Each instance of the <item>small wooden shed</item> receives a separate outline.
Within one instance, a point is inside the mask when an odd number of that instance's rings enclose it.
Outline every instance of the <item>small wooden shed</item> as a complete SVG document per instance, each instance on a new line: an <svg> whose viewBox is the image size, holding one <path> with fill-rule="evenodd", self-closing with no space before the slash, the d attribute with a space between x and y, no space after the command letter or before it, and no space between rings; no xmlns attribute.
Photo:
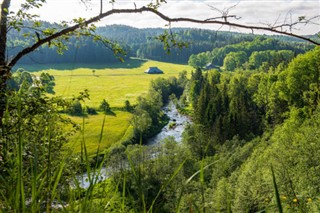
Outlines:
<svg viewBox="0 0 320 213"><path fill-rule="evenodd" d="M143 73L150 74L163 74L164 72L157 67L150 67Z"/></svg>

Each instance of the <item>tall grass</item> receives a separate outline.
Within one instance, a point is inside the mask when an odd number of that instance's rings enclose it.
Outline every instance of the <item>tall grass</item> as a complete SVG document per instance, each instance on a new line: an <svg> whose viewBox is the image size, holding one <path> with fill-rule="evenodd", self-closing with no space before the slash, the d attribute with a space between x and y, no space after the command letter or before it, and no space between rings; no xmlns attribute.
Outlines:
<svg viewBox="0 0 320 213"><path fill-rule="evenodd" d="M91 168L91 164L90 164L87 150L85 142L85 140L83 140L85 159L86 170L88 177L89 186L86 191L84 198L80 200L80 212L90 212L91 208L93 207L91 201L92 203L94 189L99 179L100 173L101 173L102 163L99 164L98 160L96 162L93 168ZM98 159L100 153L100 145L102 140L104 129L106 116L105 115L102 123L98 145L98 148L96 152L96 159ZM83 129L82 133L84 139L84 133L85 135L84 129L85 125L84 118L83 119ZM104 156L102 162L103 162L105 158Z"/></svg>
<svg viewBox="0 0 320 213"><path fill-rule="evenodd" d="M279 193L277 184L276 179L273 168L273 166L271 166L271 170L272 174L273 186L275 191L276 205L277 203L278 212L281 213L283 212L283 210L281 202L280 195Z"/></svg>
<svg viewBox="0 0 320 213"><path fill-rule="evenodd" d="M9 211L18 212L38 212L42 211L51 212L52 202L55 198L59 197L57 190L59 184L62 177L62 172L66 163L64 159L55 167L51 164L54 157L51 151L53 142L52 137L52 124L50 114L48 117L48 122L45 128L41 127L39 131L34 131L33 137L37 138L41 136L42 140L49 143L41 145L48 148L48 153L44 152L45 149L39 151L39 146L36 141L29 142L26 138L30 133L26 130L26 124L27 120L23 111L26 106L23 97L23 92L21 89L17 94L10 97L6 107L3 131L1 138L4 142L4 149L1 153L3 157L4 165L2 169L7 172L1 174L0 182L2 187L0 189L1 197L4 198L0 203L0 210L5 212ZM14 130L5 128L9 126L10 122L16 122L17 126ZM14 115L10 111L9 102L15 103ZM45 167L38 168L44 159L47 162ZM26 157L28 155L33 157Z"/></svg>
<svg viewBox="0 0 320 213"><path fill-rule="evenodd" d="M23 159L22 153L23 155L23 132L21 128L22 124L21 105L22 105L20 97L20 95L18 95L17 107L18 121L18 141L17 146L18 153L16 158L17 160L16 164L17 166L17 178L16 182L17 182L16 188L15 205L15 209L16 209L21 212L25 212L25 197L23 179Z"/></svg>
<svg viewBox="0 0 320 213"><path fill-rule="evenodd" d="M153 208L155 203L159 197L162 191L170 184L180 171L184 165L186 161L185 159L174 172L168 180L161 186L159 191L158 192L156 196L153 200L149 210L148 212L153 212Z"/></svg>

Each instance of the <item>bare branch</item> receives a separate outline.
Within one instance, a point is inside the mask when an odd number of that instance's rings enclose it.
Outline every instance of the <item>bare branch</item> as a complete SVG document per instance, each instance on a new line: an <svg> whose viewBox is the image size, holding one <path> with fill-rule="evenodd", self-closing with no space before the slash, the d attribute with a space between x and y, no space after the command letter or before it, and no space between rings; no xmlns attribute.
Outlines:
<svg viewBox="0 0 320 213"><path fill-rule="evenodd" d="M305 19L307 18L303 16L301 17L299 17L298 21L294 22L286 23L281 24L272 26L272 28L276 29L279 28L288 27L289 29L293 29L294 26L301 24L307 25L308 24L320 25L319 23L315 22L313 22L313 20L318 19L320 18L320 15L313 17L309 19Z"/></svg>
<svg viewBox="0 0 320 213"><path fill-rule="evenodd" d="M220 28L221 30L224 25L221 25L218 29L217 31L216 29L215 35L215 39L217 39L218 33L220 30Z"/></svg>
<svg viewBox="0 0 320 213"><path fill-rule="evenodd" d="M279 14L276 20L273 25L269 25L271 28L271 26L274 27L278 22L281 16L281 14Z"/></svg>
<svg viewBox="0 0 320 213"><path fill-rule="evenodd" d="M103 0L100 0L100 16L103 12Z"/></svg>
<svg viewBox="0 0 320 213"><path fill-rule="evenodd" d="M219 19L223 19L226 23L228 18L235 18L237 20L241 19L241 17L237 17L236 15L229 15L229 11L234 8L240 3L238 1L238 3L228 8L225 8L221 10L213 6L208 4L208 5L211 9L216 11L220 13L222 15L219 17L211 18L207 19L207 21L212 20Z"/></svg>
<svg viewBox="0 0 320 213"><path fill-rule="evenodd" d="M92 0L80 0L80 1L86 8L87 9L91 8L90 7L89 5L91 4L90 1Z"/></svg>
<svg viewBox="0 0 320 213"><path fill-rule="evenodd" d="M205 21L209 21L219 19L224 19L226 22L227 18L233 18L237 20L241 19L242 18L235 15L229 15L227 16L223 16L211 18L205 20Z"/></svg>

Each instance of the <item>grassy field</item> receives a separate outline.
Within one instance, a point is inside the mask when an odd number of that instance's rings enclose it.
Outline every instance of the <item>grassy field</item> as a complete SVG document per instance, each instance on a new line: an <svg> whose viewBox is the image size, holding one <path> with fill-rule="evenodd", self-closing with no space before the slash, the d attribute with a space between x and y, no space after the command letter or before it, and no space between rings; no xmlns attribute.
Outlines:
<svg viewBox="0 0 320 213"><path fill-rule="evenodd" d="M56 95L66 97L71 97L78 94L85 89L89 89L90 100L86 101L85 105L93 107L98 107L103 98L107 100L111 107L123 107L125 100L129 100L131 104L136 104L136 98L147 91L151 80L160 77L167 78L170 76L178 76L178 73L184 70L190 72L192 68L186 65L181 65L152 61L145 61L138 67L136 66L130 67L130 63L127 68L107 68L95 69L94 74L92 68L79 68L72 70L62 70L64 69L57 70L51 69L40 71L43 72L47 72L50 74L55 76L56 81L55 92L56 90ZM161 75L155 75L145 74L144 71L151 66L156 66L165 72Z"/></svg>
<svg viewBox="0 0 320 213"><path fill-rule="evenodd" d="M100 137L102 128L103 126L103 131L102 138L100 146L100 150L110 147L114 143L126 141L132 137L133 131L132 127L129 122L131 118L131 114L127 112L119 111L114 111L115 115L114 116L106 115L104 127L103 124L104 114L92 115L84 118L84 138L87 148L89 155L94 155L99 145ZM66 146L72 149L74 153L79 153L81 150L81 143L83 135L82 132L77 132L74 136L70 138L71 142ZM81 117L72 116L71 119L82 126L83 122L83 118Z"/></svg>
<svg viewBox="0 0 320 213"><path fill-rule="evenodd" d="M64 97L71 97L86 89L89 89L90 99L82 105L85 105L97 108L103 99L107 100L111 107L123 107L125 100L129 100L131 104L135 104L137 97L146 93L149 87L151 80L160 77L167 78L171 76L177 76L183 69L189 72L193 69L186 65L182 65L152 61L131 60L124 64L117 64L107 68L102 68L102 65L98 65L93 68L87 68L91 65L83 65L83 68L70 69L71 65L66 65L65 70L63 65L53 65L54 69L46 67L26 67L27 70L42 70L32 73L38 75L42 72L46 72L54 76L56 85L55 88L56 95ZM103 138L100 146L102 149L110 147L114 143L120 142L129 138L133 133L133 129L129 122L131 115L130 113L121 111L114 111L116 116L107 116L103 134ZM89 116L85 118L84 138L90 155L94 154L99 144L99 139L104 116L102 113L97 115ZM71 148L76 152L81 152L81 146L82 134L78 133L71 138L71 142L67 146ZM164 71L164 74L156 75L145 74L144 71L152 66L156 66L160 69ZM77 124L82 124L82 117L71 117ZM43 70L40 68L46 68Z"/></svg>

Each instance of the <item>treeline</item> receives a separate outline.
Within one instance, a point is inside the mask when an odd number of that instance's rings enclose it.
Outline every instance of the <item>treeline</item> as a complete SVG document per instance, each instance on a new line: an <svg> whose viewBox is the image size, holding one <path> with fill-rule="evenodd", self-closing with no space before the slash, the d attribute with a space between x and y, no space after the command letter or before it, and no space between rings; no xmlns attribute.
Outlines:
<svg viewBox="0 0 320 213"><path fill-rule="evenodd" d="M173 29L172 32L173 38L178 42L185 42L188 47L180 49L178 48L174 48L170 49L170 53L164 50L163 43L155 39L147 40L147 43L143 46L138 47L136 51L136 57L164 61L178 63L187 63L190 55L195 54L202 52L211 50L214 48L221 47L231 43L237 43L245 41L249 41L253 39L253 36L249 35L235 33L225 32L217 32L208 30L196 29Z"/></svg>
<svg viewBox="0 0 320 213"><path fill-rule="evenodd" d="M19 63L22 64L44 64L67 63L111 63L118 62L120 57L125 59L131 55L127 46L123 42L122 48L128 51L127 55L122 55L116 54L112 49L111 44L99 41L95 41L95 38L88 36L74 36L68 36L61 40L54 41L54 45L50 43L42 46L36 51L23 58ZM9 32L8 43L8 56L11 57L17 54L18 52L27 47L35 41L42 38L42 34L32 30L33 23L27 23L26 26L30 26L19 31L12 30ZM44 35L63 29L63 26L46 22L40 22L38 23L43 29Z"/></svg>
<svg viewBox="0 0 320 213"><path fill-rule="evenodd" d="M305 52L311 49L313 47L307 44L295 42L296 43L291 43L282 41L267 37L257 36L251 41L247 41L235 44L229 44L223 47L219 48L215 48L211 51L191 55L188 62L190 66L203 68L206 64L211 63L217 67L223 67L224 70L229 71L234 71L237 69L260 69L267 71L270 66L276 67L281 63L287 64L297 55Z"/></svg>
<svg viewBox="0 0 320 213"><path fill-rule="evenodd" d="M200 63L201 67L205 64L212 61L216 65L222 66L224 58L231 52L238 51L242 51L246 52L248 58L253 51L276 50L292 50L297 54L305 51L309 46L305 43L288 40L288 43L282 36L280 41L270 37L270 39L258 38L254 35L228 32L219 32L210 30L196 29L174 28L169 31L161 28L154 28L139 29L127 26L119 25L111 25L113 26L98 27L95 34L107 38L109 42L102 42L93 37L83 37L71 36L61 40L55 41L55 45L45 45L21 60L20 64L47 63L113 63L119 61L120 58L135 57L154 60L178 63L187 63L189 59L190 65L198 64L194 66L200 66L198 62L190 62L190 56L197 58L199 53L205 53L208 57ZM66 26L44 22L37 22L35 23L26 23L27 28L23 28L18 32L13 30L9 31L8 56L11 57L33 42L54 31L60 30ZM188 47L181 49L177 47L167 48L164 51L164 45L159 39L165 32L170 38L174 38L176 42L183 42ZM121 48L127 53L121 54L117 51L112 51L113 44ZM35 24L43 29L43 31L36 32L31 29ZM56 53L63 53L63 57Z"/></svg>

